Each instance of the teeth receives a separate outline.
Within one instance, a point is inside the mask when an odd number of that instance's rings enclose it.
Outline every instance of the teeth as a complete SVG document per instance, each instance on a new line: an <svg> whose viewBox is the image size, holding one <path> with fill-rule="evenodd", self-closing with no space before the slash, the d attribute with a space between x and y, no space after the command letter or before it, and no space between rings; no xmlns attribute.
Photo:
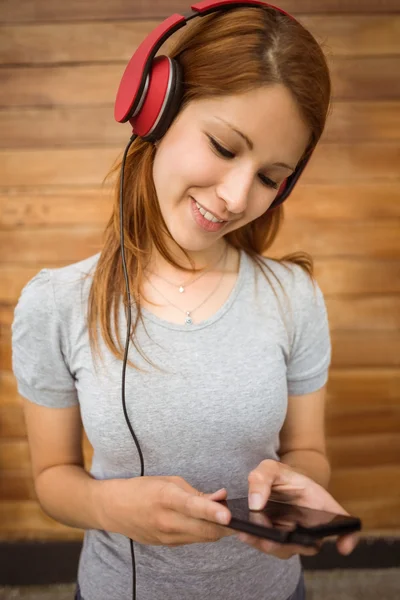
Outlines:
<svg viewBox="0 0 400 600"><path fill-rule="evenodd" d="M212 222L216 222L220 223L224 221L218 219L210 213L203 208L196 202L196 205L199 210L199 211L203 216L203 217Z"/></svg>

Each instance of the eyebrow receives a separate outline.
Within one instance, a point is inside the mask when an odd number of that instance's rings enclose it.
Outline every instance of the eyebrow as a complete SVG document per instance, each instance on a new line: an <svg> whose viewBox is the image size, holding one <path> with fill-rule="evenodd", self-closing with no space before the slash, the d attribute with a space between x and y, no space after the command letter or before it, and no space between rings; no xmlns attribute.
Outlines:
<svg viewBox="0 0 400 600"><path fill-rule="evenodd" d="M223 119L219 117L214 117L217 119L221 121L227 125L235 132L242 137L245 141L250 150L253 150L254 146L253 142L242 132L236 128L230 123ZM274 166L286 168L294 172L295 168L290 166L285 163L281 162L276 162L270 166Z"/></svg>

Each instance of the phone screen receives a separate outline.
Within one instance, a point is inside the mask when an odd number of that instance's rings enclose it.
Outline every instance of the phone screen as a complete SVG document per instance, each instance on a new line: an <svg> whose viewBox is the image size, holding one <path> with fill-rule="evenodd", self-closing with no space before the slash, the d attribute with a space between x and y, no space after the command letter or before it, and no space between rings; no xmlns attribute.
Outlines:
<svg viewBox="0 0 400 600"><path fill-rule="evenodd" d="M318 539L329 536L343 534L361 529L361 522L357 517L336 514L325 511L295 505L275 500L269 500L262 511L253 511L248 508L248 498L230 499L221 502L231 511L232 519L228 527L241 530L284 543L305 543L309 544Z"/></svg>

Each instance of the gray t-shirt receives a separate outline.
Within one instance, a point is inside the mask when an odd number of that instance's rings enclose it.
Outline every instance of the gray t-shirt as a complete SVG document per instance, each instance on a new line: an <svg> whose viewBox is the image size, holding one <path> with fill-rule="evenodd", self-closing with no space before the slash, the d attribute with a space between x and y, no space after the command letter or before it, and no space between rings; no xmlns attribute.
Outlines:
<svg viewBox="0 0 400 600"><path fill-rule="evenodd" d="M279 460L279 433L286 415L288 395L308 394L326 384L331 352L327 314L321 290L297 265L284 266L268 258L263 262L280 279L289 301L271 273L268 282L243 251L237 281L228 299L212 317L198 324L172 324L144 310L145 329L140 323L136 337L145 353L161 370L151 367L130 344L129 357L146 372L127 368L125 394L129 416L144 455L145 475L180 475L197 489L208 493L226 486L229 498L248 496L248 473L266 458ZM99 258L97 254L83 261L57 269L43 269L24 287L16 307L12 327L13 368L20 394L35 403L49 407L67 407L79 403L84 427L94 450L91 474L99 479L136 477L140 474L140 463L135 444L125 422L121 399L122 365L100 341L105 363L95 370L91 354L86 323L86 307L91 278L81 278L94 268ZM231 536L213 543L185 545L173 548L135 543L137 600L286 600L295 590L301 571L300 557L283 560L262 553ZM131 598L132 573L129 540L122 535L89 529L85 535L78 576L83 598L87 600L125 600ZM123 345L126 337L126 318L120 305L120 334ZM281 304L272 291L273 286Z"/></svg>

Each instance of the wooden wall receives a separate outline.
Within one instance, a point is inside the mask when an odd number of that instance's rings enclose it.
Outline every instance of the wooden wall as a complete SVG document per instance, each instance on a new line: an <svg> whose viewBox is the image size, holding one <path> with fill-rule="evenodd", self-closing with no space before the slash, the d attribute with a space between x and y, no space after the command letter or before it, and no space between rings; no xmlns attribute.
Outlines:
<svg viewBox="0 0 400 600"><path fill-rule="evenodd" d="M325 46L332 72L335 103L323 141L286 208L287 220L275 249L276 253L303 248L314 255L318 279L325 294L329 310L333 344L333 362L329 387L327 434L333 473L331 491L347 509L363 518L367 531L388 528L400 530L400 173L400 14L398 0L281 0L280 6L296 15ZM100 183L129 138L130 128L113 122L113 103L120 76L137 43L163 18L176 11L186 11L188 4L182 0L161 0L149 2L90 0L6 0L1 4L0 27L0 334L0 539L31 538L79 538L82 532L59 525L43 514L36 501L30 474L30 461L20 402L11 369L11 325L14 307L24 284L41 268L65 265L97 252L110 208L110 193L99 189Z"/></svg>

